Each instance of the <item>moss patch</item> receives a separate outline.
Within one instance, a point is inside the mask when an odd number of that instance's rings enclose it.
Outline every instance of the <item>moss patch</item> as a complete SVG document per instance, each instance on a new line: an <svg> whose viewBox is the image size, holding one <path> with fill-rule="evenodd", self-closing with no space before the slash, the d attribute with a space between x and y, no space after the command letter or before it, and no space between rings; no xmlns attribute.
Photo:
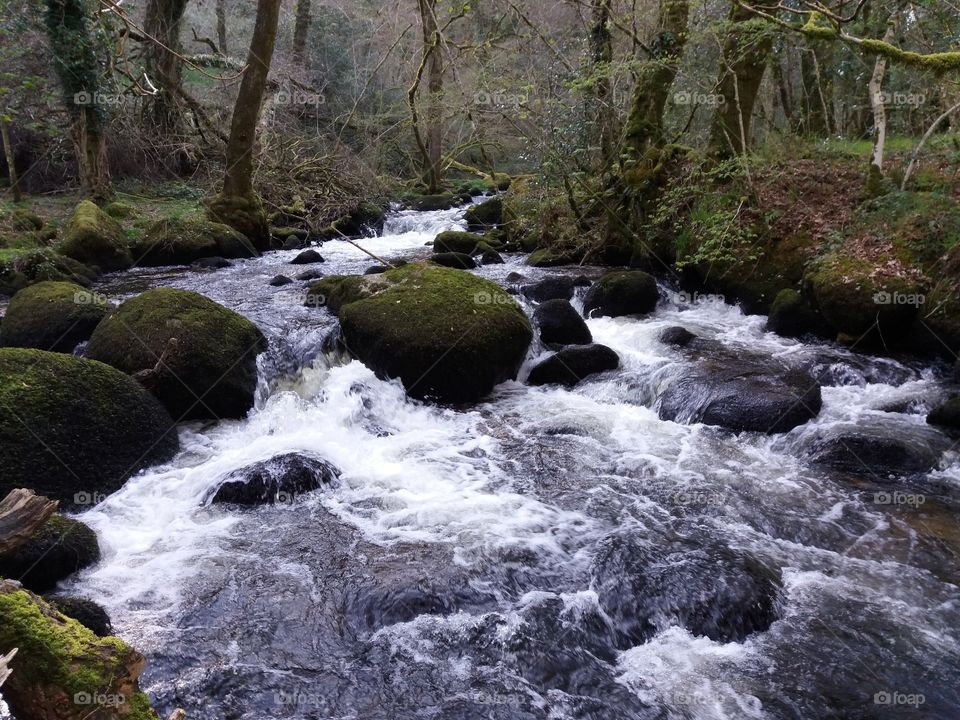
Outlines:
<svg viewBox="0 0 960 720"><path fill-rule="evenodd" d="M78 206L66 224L64 230L64 239L58 249L60 253L87 265L94 266L105 272L125 269L131 267L133 260L124 233L120 225L91 201L83 201Z"/></svg>

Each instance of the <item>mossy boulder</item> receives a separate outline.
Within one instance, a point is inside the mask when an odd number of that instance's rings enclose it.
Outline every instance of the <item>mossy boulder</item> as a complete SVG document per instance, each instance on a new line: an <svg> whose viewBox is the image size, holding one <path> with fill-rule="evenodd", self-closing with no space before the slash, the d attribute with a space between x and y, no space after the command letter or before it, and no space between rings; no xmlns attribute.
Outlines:
<svg viewBox="0 0 960 720"><path fill-rule="evenodd" d="M88 339L110 307L104 298L76 284L67 282L44 281L23 289L14 296L8 307L0 329L0 345L10 347L34 348L71 354L78 344Z"/></svg>
<svg viewBox="0 0 960 720"><path fill-rule="evenodd" d="M56 611L78 622L99 637L107 637L113 635L112 623L108 614L102 606L86 598L66 596L43 597Z"/></svg>
<svg viewBox="0 0 960 720"><path fill-rule="evenodd" d="M473 206L468 209L465 214L465 219L470 230L485 230L493 228L503 223L503 201L500 197L496 197L481 203Z"/></svg>
<svg viewBox="0 0 960 720"><path fill-rule="evenodd" d="M91 201L83 201L77 207L64 228L64 239L57 250L62 254L86 265L93 266L104 272L128 269L133 263L133 257L123 230L119 224Z"/></svg>
<svg viewBox="0 0 960 720"><path fill-rule="evenodd" d="M429 257L429 261L435 264L447 267L462 269L475 269L477 265L476 261L468 254L453 252L444 252L440 253L435 253Z"/></svg>
<svg viewBox="0 0 960 720"><path fill-rule="evenodd" d="M424 264L411 264L380 275L366 276L358 283L342 283L353 297L362 297L342 305L339 310L344 341L351 353L383 378L400 378L411 397L449 403L468 403L480 400L498 383L515 378L532 338L531 325L519 305L498 285L460 270Z"/></svg>
<svg viewBox="0 0 960 720"><path fill-rule="evenodd" d="M148 698L139 688L138 679L145 665L145 657L116 637L100 638L78 622L58 612L43 599L9 581L0 581L0 655L19 649L10 664L13 672L3 685L3 697L15 717L22 718L45 718L62 720L157 720Z"/></svg>
<svg viewBox="0 0 960 720"><path fill-rule="evenodd" d="M188 265L203 258L215 257L232 258L256 258L259 254L247 238L229 226L199 218L173 218L157 221L133 247L133 254L136 264L142 266Z"/></svg>
<svg viewBox="0 0 960 720"><path fill-rule="evenodd" d="M29 590L41 594L52 590L58 583L80 570L94 564L100 560L100 551L95 532L83 523L58 515L52 515L31 538L12 553L0 557L0 576L18 581Z"/></svg>
<svg viewBox="0 0 960 720"><path fill-rule="evenodd" d="M478 251L478 247L482 241L482 237L469 232L455 231L444 231L437 235L433 243L433 248L435 253L460 253L470 255L474 254Z"/></svg>
<svg viewBox="0 0 960 720"><path fill-rule="evenodd" d="M384 274L389 268L385 268L380 272L362 276L328 276L309 287L304 305L311 307L327 307L334 315L339 314L341 308L345 305L371 295L375 290L376 286L367 280L370 276Z"/></svg>
<svg viewBox="0 0 960 720"><path fill-rule="evenodd" d="M461 201L459 197L450 193L441 193L430 195L422 195L414 197L410 202L410 207L415 210L422 211L434 211L450 209L457 206Z"/></svg>
<svg viewBox="0 0 960 720"><path fill-rule="evenodd" d="M266 214L262 201L256 194L231 195L220 193L206 201L207 216L211 221L229 226L247 238L258 251L270 250L271 236Z"/></svg>
<svg viewBox="0 0 960 720"><path fill-rule="evenodd" d="M158 398L176 420L240 418L253 406L257 377L256 357L267 348L266 339L257 327L244 317L195 292L162 288L150 290L125 302L107 316L96 329L86 349L86 357L103 362L135 377Z"/></svg>
<svg viewBox="0 0 960 720"><path fill-rule="evenodd" d="M371 234L379 234L383 229L387 215L383 208L369 201L361 201L355 209L348 215L334 222L331 226L339 233L350 237Z"/></svg>
<svg viewBox="0 0 960 720"><path fill-rule="evenodd" d="M115 201L108 204L104 207L104 212L116 219L126 219L134 217L137 212L136 208L131 204L121 201Z"/></svg>
<svg viewBox="0 0 960 720"><path fill-rule="evenodd" d="M59 254L49 249L21 253L15 256L0 260L0 295L12 295L33 283L47 281L67 281L86 286L90 285L97 275L96 271L71 258Z"/></svg>
<svg viewBox="0 0 960 720"><path fill-rule="evenodd" d="M813 309L797 290L791 289L786 289L778 293L771 308L768 320L767 329L775 334L785 337L797 338L807 336L830 338L834 337L836 333L819 312Z"/></svg>
<svg viewBox="0 0 960 720"><path fill-rule="evenodd" d="M9 223L14 230L26 232L31 231L38 231L42 229L44 225L44 221L40 216L26 208L15 208L10 212Z"/></svg>
<svg viewBox="0 0 960 720"><path fill-rule="evenodd" d="M104 364L67 355L30 349L0 348L0 445L5 449L0 455L0 497L20 486L71 505L78 494L88 497L111 493L120 488L131 475L146 467L169 460L180 449L176 429L168 413L146 390L126 375Z"/></svg>
<svg viewBox="0 0 960 720"><path fill-rule="evenodd" d="M600 278L589 290L584 301L584 311L587 316L607 316L616 317L626 315L650 313L655 309L659 300L659 293L655 279L650 275L642 271L617 271L609 273Z"/></svg>
<svg viewBox="0 0 960 720"><path fill-rule="evenodd" d="M910 276L888 273L874 263L848 254L835 253L823 259L812 267L805 279L805 285L816 307L828 323L840 333L866 345L895 345L902 342L908 335L919 308L925 298L916 279Z"/></svg>

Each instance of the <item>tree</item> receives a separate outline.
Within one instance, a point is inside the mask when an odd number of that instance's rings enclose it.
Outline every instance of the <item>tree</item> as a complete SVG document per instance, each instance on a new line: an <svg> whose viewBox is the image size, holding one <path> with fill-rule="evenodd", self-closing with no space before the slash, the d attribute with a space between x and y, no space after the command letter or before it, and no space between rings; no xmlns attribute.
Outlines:
<svg viewBox="0 0 960 720"><path fill-rule="evenodd" d="M615 117L612 94L612 85L610 76L613 59L613 40L611 30L611 0L593 0L592 20L590 36L594 78L592 96L596 104L597 137L600 150L599 165L602 172L611 167L614 161L617 145L616 140Z"/></svg>
<svg viewBox="0 0 960 720"><path fill-rule="evenodd" d="M217 0L215 9L216 17L216 22L219 50L222 55L228 56L228 47L226 21L226 0Z"/></svg>
<svg viewBox="0 0 960 720"><path fill-rule="evenodd" d="M243 233L260 249L269 247L270 233L262 201L254 191L252 177L257 125L275 45L281 0L258 0L256 20L246 66L234 108L229 139L226 151L226 166L222 191L208 202L208 213L212 219L228 225Z"/></svg>
<svg viewBox="0 0 960 720"><path fill-rule="evenodd" d="M181 63L178 56L182 51L180 36L182 19L188 0L148 0L144 28L148 38L146 57L147 74L159 90L150 103L149 118L161 133L177 132L181 127L180 98L182 83Z"/></svg>
<svg viewBox="0 0 960 720"><path fill-rule="evenodd" d="M293 54L295 63L302 66L304 64L306 47L311 21L311 4L310 0L297 0L293 45Z"/></svg>
<svg viewBox="0 0 960 720"><path fill-rule="evenodd" d="M417 0L421 24L423 42L421 60L414 82L408 91L408 104L410 109L412 126L417 147L421 156L423 181L431 193L439 192L442 178L443 98L443 77L444 69L442 36L439 27L436 12L437 0ZM425 72L428 79L428 103L425 138L420 126L420 119L416 104L418 92Z"/></svg>

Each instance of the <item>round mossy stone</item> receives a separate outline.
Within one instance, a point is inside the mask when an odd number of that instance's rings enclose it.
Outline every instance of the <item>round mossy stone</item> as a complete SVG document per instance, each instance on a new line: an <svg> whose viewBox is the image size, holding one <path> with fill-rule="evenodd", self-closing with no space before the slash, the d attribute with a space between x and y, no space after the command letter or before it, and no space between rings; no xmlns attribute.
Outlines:
<svg viewBox="0 0 960 720"><path fill-rule="evenodd" d="M19 581L26 588L37 593L44 593L52 589L61 581L78 571L99 561L100 551L96 535L93 530L81 522L55 514L48 519L29 540L12 553L0 557L0 576Z"/></svg>
<svg viewBox="0 0 960 720"><path fill-rule="evenodd" d="M107 313L109 307L104 298L74 283L64 282L44 281L26 288L16 293L9 305L0 330L0 346L31 348L71 354L79 343L89 339L97 325Z"/></svg>
<svg viewBox="0 0 960 720"><path fill-rule="evenodd" d="M64 228L64 239L57 251L62 254L86 265L94 266L105 272L129 268L133 263L133 258L124 233L120 225L91 201L83 201L77 207Z"/></svg>
<svg viewBox="0 0 960 720"><path fill-rule="evenodd" d="M163 288L150 290L125 302L107 316L96 329L86 349L87 357L98 360L134 376L158 398L176 420L242 418L253 406L257 380L256 356L267 349L267 341L258 328L244 317L195 292Z"/></svg>

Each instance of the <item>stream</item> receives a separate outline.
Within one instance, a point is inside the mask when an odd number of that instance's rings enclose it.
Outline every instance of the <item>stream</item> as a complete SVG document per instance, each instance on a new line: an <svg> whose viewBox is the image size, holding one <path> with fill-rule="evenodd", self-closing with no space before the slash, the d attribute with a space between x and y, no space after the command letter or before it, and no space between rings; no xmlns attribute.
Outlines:
<svg viewBox="0 0 960 720"><path fill-rule="evenodd" d="M103 503L77 516L98 532L104 559L60 589L91 598L110 612L116 632L148 657L141 683L162 715L182 706L196 720L468 720L938 718L960 718L960 459L952 442L925 422L925 411L947 391L947 367L856 354L833 344L807 344L765 332L766 317L748 316L714 296L692 296L662 284L660 308L649 317L588 319L595 341L617 350L623 366L569 389L505 382L484 403L461 411L408 400L399 382L382 381L360 363L324 350L337 321L326 309L304 306L306 282L273 288L268 281L279 273L359 274L376 262L346 242L329 241L320 248L325 264L289 265L297 251L278 251L209 273L181 268L139 269L106 277L97 290L116 300L158 285L196 290L252 319L271 340L261 358L257 406L246 420L182 426L182 450L173 462L139 474ZM814 370L823 380L823 409L816 419L785 434L765 435L663 421L656 410L660 390L711 348L722 355ZM253 510L207 503L210 494L233 470L291 452L322 458L342 470L338 482L324 489ZM838 470L814 461L823 441L855 428L940 453L934 470L893 476L867 457L863 469ZM438 231L465 228L462 208L438 212L392 211L382 235L358 243L387 259L425 257ZM516 255L474 272L511 288L561 273L599 277L600 268L535 269ZM703 340L701 354L660 342L662 330L680 324ZM519 379L550 351L534 341ZM530 315L535 305L516 295Z"/></svg>

